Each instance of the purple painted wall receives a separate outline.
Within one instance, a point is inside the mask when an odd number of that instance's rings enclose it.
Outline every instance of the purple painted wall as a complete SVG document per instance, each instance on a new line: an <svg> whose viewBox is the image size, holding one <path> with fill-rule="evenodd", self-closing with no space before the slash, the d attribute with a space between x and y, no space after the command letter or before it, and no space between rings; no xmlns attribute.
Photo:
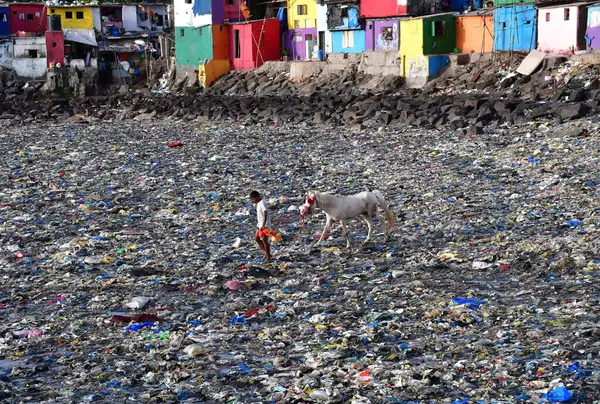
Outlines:
<svg viewBox="0 0 600 404"><path fill-rule="evenodd" d="M586 39L586 48L589 50L600 49L600 6L596 5L591 5L588 9L588 14L587 27L585 39Z"/></svg>
<svg viewBox="0 0 600 404"><path fill-rule="evenodd" d="M290 30L284 33L284 45L288 52L288 58L292 61L301 60L299 61L309 60L311 55L307 53L307 41L306 39L307 35L312 35L315 46L317 42L317 28L307 28L305 29L300 29Z"/></svg>
<svg viewBox="0 0 600 404"><path fill-rule="evenodd" d="M399 33L400 24L398 20L367 20L366 25L366 51L399 51Z"/></svg>

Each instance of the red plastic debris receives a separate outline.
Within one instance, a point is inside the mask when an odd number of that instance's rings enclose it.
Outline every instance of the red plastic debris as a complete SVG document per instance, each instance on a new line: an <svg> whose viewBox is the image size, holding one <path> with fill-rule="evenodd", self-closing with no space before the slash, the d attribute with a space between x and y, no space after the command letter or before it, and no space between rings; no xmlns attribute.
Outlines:
<svg viewBox="0 0 600 404"><path fill-rule="evenodd" d="M184 145L182 142L171 142L173 143L169 143L168 146L169 147L171 148L180 147Z"/></svg>

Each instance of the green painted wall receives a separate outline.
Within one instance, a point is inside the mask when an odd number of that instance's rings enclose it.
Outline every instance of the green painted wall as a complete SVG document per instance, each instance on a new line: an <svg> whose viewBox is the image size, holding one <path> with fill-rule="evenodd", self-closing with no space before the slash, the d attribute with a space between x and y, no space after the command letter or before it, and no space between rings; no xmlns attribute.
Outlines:
<svg viewBox="0 0 600 404"><path fill-rule="evenodd" d="M452 15L439 15L441 16L423 17L423 54L425 55L448 54L453 52L456 46L456 30L455 17ZM439 30L440 28L440 23L443 27L443 35L435 35L436 23Z"/></svg>
<svg viewBox="0 0 600 404"><path fill-rule="evenodd" d="M183 66L197 67L202 62L206 59L213 59L213 47L212 26L208 25L201 27L175 27L175 54L178 65Z"/></svg>
<svg viewBox="0 0 600 404"><path fill-rule="evenodd" d="M501 6L517 4L530 4L534 3L534 0L498 0L494 1L494 6Z"/></svg>

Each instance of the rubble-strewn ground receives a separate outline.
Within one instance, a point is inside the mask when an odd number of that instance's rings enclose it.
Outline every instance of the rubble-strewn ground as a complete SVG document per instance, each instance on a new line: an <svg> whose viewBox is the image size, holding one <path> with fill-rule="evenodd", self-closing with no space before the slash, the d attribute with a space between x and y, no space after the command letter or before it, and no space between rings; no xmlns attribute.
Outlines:
<svg viewBox="0 0 600 404"><path fill-rule="evenodd" d="M110 123L6 125L0 136L0 398L8 402L204 402L422 402L539 402L545 393L570 392L573 402L598 403L600 378L598 216L600 130L594 122L579 122L553 127L538 125L492 130L474 137L450 131L389 129L354 131L302 125L282 127L147 121ZM350 223L354 248L346 250L338 228L321 249L310 248L325 219L321 214L312 216L302 229L297 210L303 194L313 188L347 194L375 187L383 192L400 220L393 240L385 245L380 236L364 248L365 225L358 219ZM254 188L268 194L277 228L284 234L284 242L274 246L275 265L262 265L257 248L251 244L256 218L246 196ZM125 304L138 295L151 299L142 310L131 309ZM168 142L182 141L182 147L168 148ZM238 249L231 247L239 236L243 241Z"/></svg>

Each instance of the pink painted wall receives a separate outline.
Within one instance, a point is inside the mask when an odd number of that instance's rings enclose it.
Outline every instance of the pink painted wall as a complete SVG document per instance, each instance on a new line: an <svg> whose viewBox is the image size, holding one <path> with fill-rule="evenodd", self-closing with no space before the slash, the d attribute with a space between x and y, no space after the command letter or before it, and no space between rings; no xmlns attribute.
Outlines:
<svg viewBox="0 0 600 404"><path fill-rule="evenodd" d="M558 6L560 7L542 8L538 8L538 49L544 52L558 54L572 54L576 50L585 49L585 43L584 36L585 32L586 20L580 16L581 8L575 7Z"/></svg>

